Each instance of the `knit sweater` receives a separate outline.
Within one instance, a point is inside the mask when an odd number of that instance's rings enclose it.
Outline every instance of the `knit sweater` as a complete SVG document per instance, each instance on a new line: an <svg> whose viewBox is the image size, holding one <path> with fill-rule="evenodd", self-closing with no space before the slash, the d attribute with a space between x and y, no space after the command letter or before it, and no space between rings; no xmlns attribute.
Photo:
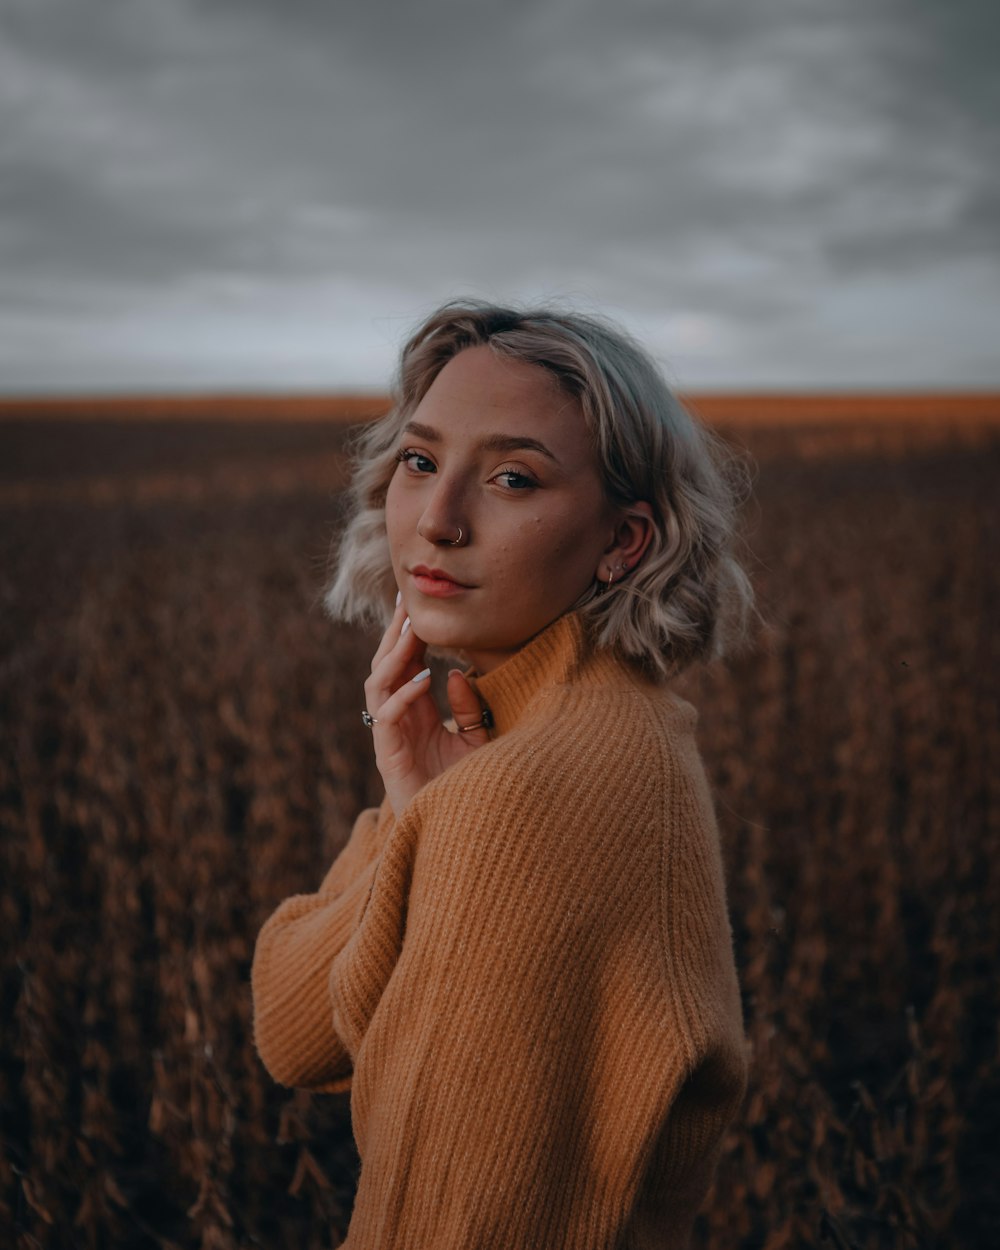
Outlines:
<svg viewBox="0 0 1000 1250"><path fill-rule="evenodd" d="M363 812L316 894L291 897L267 921L257 943L253 971L256 1047L273 1078L286 1085L350 1093L352 1125L362 1165L345 1248L363 1250L666 1250L685 1246L714 1171L722 1136L741 1104L746 1078L746 1055L719 846L710 795L694 741L695 710L663 686L647 683L605 651L590 647L579 613L562 616L499 667L473 681L494 719L493 739L426 784L395 819L388 804Z"/></svg>

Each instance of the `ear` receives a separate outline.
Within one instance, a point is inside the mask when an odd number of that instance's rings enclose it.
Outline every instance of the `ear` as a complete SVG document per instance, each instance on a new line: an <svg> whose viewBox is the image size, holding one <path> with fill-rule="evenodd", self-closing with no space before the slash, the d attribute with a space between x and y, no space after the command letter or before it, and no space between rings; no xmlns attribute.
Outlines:
<svg viewBox="0 0 1000 1250"><path fill-rule="evenodd" d="M610 580L618 581L641 560L649 545L654 531L652 506L644 501L636 501L620 509L611 543L603 552L595 574L597 580L606 583Z"/></svg>

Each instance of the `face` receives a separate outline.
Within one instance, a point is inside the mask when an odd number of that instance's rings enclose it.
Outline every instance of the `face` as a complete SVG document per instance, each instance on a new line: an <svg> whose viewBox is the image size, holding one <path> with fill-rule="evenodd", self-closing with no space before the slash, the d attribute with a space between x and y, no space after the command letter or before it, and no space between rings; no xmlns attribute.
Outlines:
<svg viewBox="0 0 1000 1250"><path fill-rule="evenodd" d="M486 345L462 350L441 370L403 431L398 448L400 458L386 494L386 524L395 578L416 634L427 643L466 655L480 673L488 672L573 605L594 580L615 537L615 514L605 498L579 402L563 392L550 374L538 366L497 358Z"/></svg>

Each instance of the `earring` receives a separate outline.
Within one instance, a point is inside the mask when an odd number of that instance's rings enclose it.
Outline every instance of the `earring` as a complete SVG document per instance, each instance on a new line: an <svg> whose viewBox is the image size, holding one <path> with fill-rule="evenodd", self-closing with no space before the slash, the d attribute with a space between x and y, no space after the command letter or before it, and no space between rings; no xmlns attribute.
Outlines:
<svg viewBox="0 0 1000 1250"><path fill-rule="evenodd" d="M606 583L599 584L599 593L604 594L609 592L614 583L615 565L609 569L608 577ZM618 564L617 567L623 574L628 571L629 564L626 560Z"/></svg>

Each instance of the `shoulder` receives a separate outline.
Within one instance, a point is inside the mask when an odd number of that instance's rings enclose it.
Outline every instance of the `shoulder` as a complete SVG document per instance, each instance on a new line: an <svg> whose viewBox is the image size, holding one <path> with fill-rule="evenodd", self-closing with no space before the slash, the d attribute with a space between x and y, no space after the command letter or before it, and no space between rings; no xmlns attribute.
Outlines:
<svg viewBox="0 0 1000 1250"><path fill-rule="evenodd" d="M584 674L581 679L553 686L540 693L529 717L492 746L491 767L533 778L533 784L560 787L563 779L601 777L609 794L652 786L655 780L684 767L688 758L696 756L695 733L697 714L693 707L664 686L641 681L616 663Z"/></svg>
<svg viewBox="0 0 1000 1250"><path fill-rule="evenodd" d="M413 802L414 815L425 828L486 828L519 831L531 826L539 846L568 835L581 847L594 839L615 841L614 834L647 838L663 828L669 792L679 783L685 790L701 771L694 739L695 709L664 687L634 681L626 674L613 671L599 678L558 684L541 691L523 720L500 738L482 747L427 786Z"/></svg>

